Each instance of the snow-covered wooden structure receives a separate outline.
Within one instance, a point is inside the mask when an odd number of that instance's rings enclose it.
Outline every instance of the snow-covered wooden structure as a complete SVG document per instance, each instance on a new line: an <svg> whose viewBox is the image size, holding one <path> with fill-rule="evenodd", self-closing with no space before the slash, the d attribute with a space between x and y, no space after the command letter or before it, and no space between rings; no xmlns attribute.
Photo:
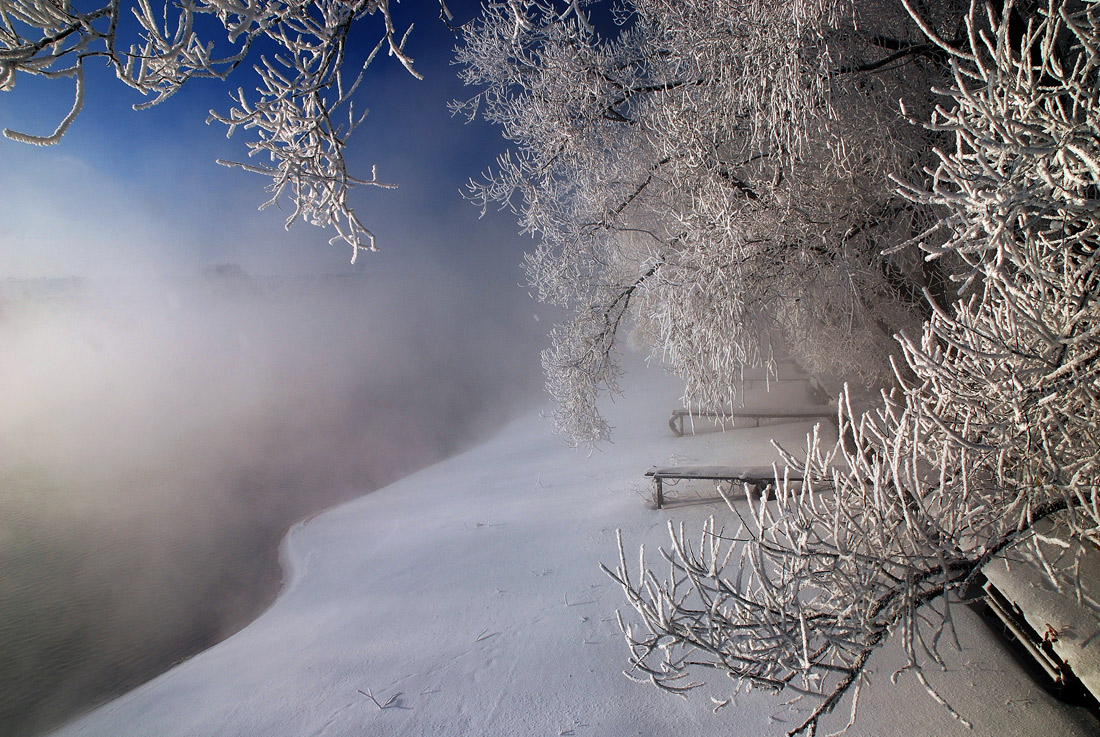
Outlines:
<svg viewBox="0 0 1100 737"><path fill-rule="evenodd" d="M1009 547L983 568L985 596L991 610L1048 675L1057 689L1069 695L1085 695L1096 703L1100 698L1100 547L1070 536L1063 512L1038 521L1023 540Z"/></svg>

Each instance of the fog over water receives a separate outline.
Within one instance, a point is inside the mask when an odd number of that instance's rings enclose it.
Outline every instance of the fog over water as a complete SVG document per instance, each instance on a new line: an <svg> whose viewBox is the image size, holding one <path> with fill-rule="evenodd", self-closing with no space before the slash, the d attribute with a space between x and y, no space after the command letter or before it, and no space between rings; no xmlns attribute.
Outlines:
<svg viewBox="0 0 1100 737"><path fill-rule="evenodd" d="M468 293L442 269L419 263L400 276L252 277L231 266L208 270L201 276L153 281L69 280L0 280L0 635L0 736L34 734L150 677L245 625L271 601L281 582L275 551L285 528L297 519L385 484L476 442L509 416L538 400L538 327L523 293L496 300Z"/></svg>

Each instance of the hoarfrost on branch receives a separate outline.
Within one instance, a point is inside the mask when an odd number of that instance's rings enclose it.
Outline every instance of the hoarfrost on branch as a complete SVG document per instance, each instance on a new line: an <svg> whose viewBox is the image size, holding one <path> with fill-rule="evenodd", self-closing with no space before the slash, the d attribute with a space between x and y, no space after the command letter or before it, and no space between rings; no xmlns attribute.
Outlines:
<svg viewBox="0 0 1100 737"><path fill-rule="evenodd" d="M491 4L463 30L457 59L474 94L453 110L497 123L514 148L468 187L467 196L482 208L509 208L538 243L524 263L538 298L566 308L572 317L554 331L553 345L543 357L558 430L582 445L601 441L609 431L594 402L616 384L618 343L627 331L685 380L685 403L712 410L736 403L743 367L772 363L775 354L790 352L812 370L853 371L869 382L889 379L893 332L917 329L929 313L922 290L944 294L949 261L927 262L910 252L884 253L885 247L919 234L935 221L929 207L901 196L886 175L933 165L932 143L944 137L898 113L897 98L911 98L911 115L931 115L928 87L947 78L940 54L897 3L852 3L842 0L731 3L720 0L638 0L607 9L617 23L592 24L588 16L603 5L529 0ZM943 3L935 22L941 25L954 3Z"/></svg>
<svg viewBox="0 0 1100 737"><path fill-rule="evenodd" d="M0 3L0 91L12 91L20 75L31 74L54 80L72 79L75 91L73 107L51 134L40 135L5 129L7 138L40 146L57 143L80 112L86 95L85 68L93 59L107 62L119 79L149 98L138 109L162 103L194 78L225 79L257 46L263 54L253 68L258 81L254 91L237 90L227 113L211 111L209 120L225 123L230 135L239 127L250 132L249 162L219 162L270 177L271 198L264 206L276 204L285 194L293 205L286 227L300 219L321 227L332 227L337 235L331 239L352 246L352 261L361 249L374 249L374 237L356 215L347 198L355 185L387 186L373 169L370 178L358 178L348 173L344 157L347 140L366 114L366 108L356 109L354 98L367 66L382 49L400 62L413 76L419 76L404 49L407 36L395 29L388 0L195 0L157 3L152 0L111 1L104 4L39 0L11 0ZM359 70L343 70L351 27L369 15L381 16L383 27L380 40Z"/></svg>
<svg viewBox="0 0 1100 737"><path fill-rule="evenodd" d="M1058 510L1065 515L1070 536L1094 545L1100 538L1100 276L1100 108L1096 93L1100 64L1100 2L1049 2L1036 5L973 3L961 19L963 42L948 42L925 22L927 38L945 53L951 73L927 126L950 137L924 183L913 183L914 172L899 172L896 181L902 196L937 213L937 222L902 247L919 247L928 259L957 258L958 297L946 304L926 296L934 310L918 336L901 335L897 387L875 412L859 415L842 401L839 415L843 439L831 447L811 437L805 457L787 456L788 466L806 481L789 484L780 477L775 501L750 501L747 514L731 503L734 523L726 528L713 519L695 536L672 526L663 575L644 557L635 572L624 555L608 573L620 583L641 622L621 620L630 650L630 674L677 693L693 687L692 673L713 667L732 676L739 688L755 686L801 694L813 707L789 734L815 734L823 718L847 697L855 703L869 656L894 632L909 655L908 672L959 720L966 721L929 683L924 671L953 640L952 609L986 562L1008 545L1027 537L1036 520ZM1072 596L1074 581L1054 580Z"/></svg>

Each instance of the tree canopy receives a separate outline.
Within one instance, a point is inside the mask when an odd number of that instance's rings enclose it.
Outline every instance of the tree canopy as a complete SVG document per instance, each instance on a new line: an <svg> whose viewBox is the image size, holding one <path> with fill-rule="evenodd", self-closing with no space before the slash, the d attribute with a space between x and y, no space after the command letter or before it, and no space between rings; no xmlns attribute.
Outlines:
<svg viewBox="0 0 1100 737"><path fill-rule="evenodd" d="M944 79L948 68L901 5L887 2L734 3L700 0L672 4L642 0L622 6L613 22L597 30L582 12L547 1L489 8L464 30L458 60L475 95L455 108L499 124L514 148L484 178L470 182L468 196L482 207L510 207L539 243L526 259L528 277L542 299L569 309L574 317L556 329L544 363L560 429L579 443L597 443L609 434L593 399L617 377L616 342L627 325L686 383L685 401L708 410L736 403L741 368L771 362L777 351L792 354L811 370L855 373L869 383L889 378L893 333L917 329L929 310L922 291L945 292L945 262L920 260L911 250L886 250L919 234L935 220L929 207L901 196L888 175L930 167L938 132L919 124L934 108L929 89ZM939 28L958 21L961 8L942 2L928 21ZM898 98L908 100L908 115L898 109Z"/></svg>
<svg viewBox="0 0 1100 737"><path fill-rule="evenodd" d="M962 18L962 40L948 38L907 5L930 42L945 55L950 73L926 127L950 137L930 170L894 174L899 194L937 215L931 227L894 248L919 248L927 259L951 258L962 264L950 303L924 293L933 310L919 334L898 336L905 368L898 371L897 388L876 411L862 416L842 405L840 422L848 439L828 448L811 439L806 457L787 456L802 484L783 483L775 503L757 505L732 534L711 522L695 545L683 530L673 530L667 578L646 569L631 575L623 557L611 574L623 587L644 625L623 624L635 671L664 689L689 689L688 674L701 663L727 671L739 684L794 691L815 701L809 715L788 734L814 734L822 718L861 685L868 657L895 631L902 639L913 675L958 718L947 698L933 691L922 671L951 639L951 609L981 575L982 567L1014 540L1025 540L1050 576L1052 586L1081 601L1081 581L1051 565L1032 530L1037 520L1060 510L1070 537L1095 544L1100 534L1098 404L1100 384L1097 259L1100 254L1100 137L1096 93L1100 54L1100 7L1097 3L995 6L974 2Z"/></svg>

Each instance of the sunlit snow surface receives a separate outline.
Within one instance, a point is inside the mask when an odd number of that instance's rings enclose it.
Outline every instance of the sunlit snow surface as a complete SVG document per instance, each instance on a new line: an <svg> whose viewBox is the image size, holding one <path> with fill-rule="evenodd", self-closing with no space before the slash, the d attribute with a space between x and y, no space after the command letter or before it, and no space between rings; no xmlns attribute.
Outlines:
<svg viewBox="0 0 1100 737"><path fill-rule="evenodd" d="M780 704L788 698L755 692L712 714L710 696L721 697L729 686L720 675L685 701L624 678L626 650L613 615L626 601L597 565L615 561L614 530L621 527L629 552L645 541L652 550L666 540L668 519L696 524L719 508L705 482L679 486L669 496L680 503L660 512L651 507L644 470L652 465L680 463L763 464L775 458L767 438L798 448L811 425L805 423L674 438L667 428L668 413L678 404L676 383L655 372L634 372L608 414L616 428L614 443L590 455L569 449L535 413L512 423L485 445L295 526L283 546L289 583L274 606L242 632L57 732L61 735L182 735L395 736L635 735L752 736L786 733L801 717ZM955 609L962 651L946 649L948 669L930 678L975 730L956 722L908 675L892 686L890 677L905 661L896 645L874 659L852 735L1095 735L1099 726L1090 715L1052 700L1024 674L978 620L962 607ZM825 727L839 728L849 717L846 703Z"/></svg>

